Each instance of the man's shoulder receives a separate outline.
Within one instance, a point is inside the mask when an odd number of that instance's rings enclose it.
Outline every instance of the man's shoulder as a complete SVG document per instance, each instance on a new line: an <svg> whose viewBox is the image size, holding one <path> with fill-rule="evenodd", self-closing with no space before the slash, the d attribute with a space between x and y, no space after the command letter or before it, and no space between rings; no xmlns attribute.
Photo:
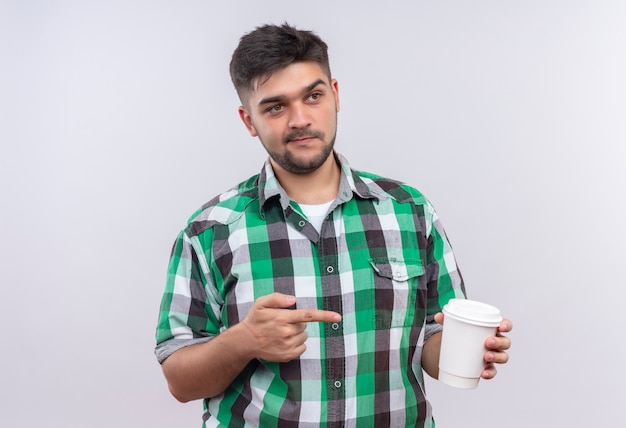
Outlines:
<svg viewBox="0 0 626 428"><path fill-rule="evenodd" d="M428 205L429 203L424 194L416 188L404 182L391 178L365 171L354 171L359 178L369 189L371 193L377 196L388 197L400 203L414 203L420 205Z"/></svg>
<svg viewBox="0 0 626 428"><path fill-rule="evenodd" d="M251 205L258 201L259 197L258 184L258 175L255 175L228 190L219 194L201 206L187 221L187 230L190 236L197 235L210 228L218 224L227 225L239 219Z"/></svg>

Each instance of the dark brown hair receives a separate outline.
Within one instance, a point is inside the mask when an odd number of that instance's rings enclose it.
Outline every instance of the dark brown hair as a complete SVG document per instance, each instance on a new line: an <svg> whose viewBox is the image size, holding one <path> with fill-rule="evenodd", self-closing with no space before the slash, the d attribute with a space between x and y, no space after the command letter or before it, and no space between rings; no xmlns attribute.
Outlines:
<svg viewBox="0 0 626 428"><path fill-rule="evenodd" d="M326 42L311 31L299 30L285 23L281 26L273 25L264 25L243 36L233 54L230 64L230 72L231 78L240 99L244 104L249 93L254 90L254 86L260 78L269 79L273 73L294 63L311 61L317 63L325 72L330 80L331 76Z"/></svg>

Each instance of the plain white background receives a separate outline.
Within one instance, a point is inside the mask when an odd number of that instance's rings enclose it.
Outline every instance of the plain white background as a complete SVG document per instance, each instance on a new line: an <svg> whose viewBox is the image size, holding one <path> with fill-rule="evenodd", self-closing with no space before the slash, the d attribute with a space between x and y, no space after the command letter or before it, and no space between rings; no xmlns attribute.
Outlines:
<svg viewBox="0 0 626 428"><path fill-rule="evenodd" d="M355 167L400 179L420 188L436 205L456 251L471 297L497 305L515 324L510 364L501 368L497 378L472 391L460 391L429 380L427 388L439 427L623 427L625 395L623 331L626 152L626 1L536 0L292 2L128 1L15 1L0 1L0 287L0 427L200 427L201 402L179 404L170 395L153 354L155 326L171 243L189 215L205 201L259 170L266 155L258 141L249 137L236 114L238 102L228 76L228 62L240 36L263 23L289 23L318 32L329 44L333 74L339 80L341 101L337 147Z"/></svg>

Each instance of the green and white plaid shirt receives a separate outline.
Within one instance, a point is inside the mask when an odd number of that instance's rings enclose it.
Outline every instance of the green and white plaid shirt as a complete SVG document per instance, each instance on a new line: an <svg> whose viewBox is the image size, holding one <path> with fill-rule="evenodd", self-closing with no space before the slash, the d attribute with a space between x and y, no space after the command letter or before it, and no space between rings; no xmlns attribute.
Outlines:
<svg viewBox="0 0 626 428"><path fill-rule="evenodd" d="M156 354L160 362L182 347L209 340L245 317L255 299L274 292L296 295L298 307L337 311L343 317L341 323L308 323L306 351L298 358L285 364L253 359L222 395L205 400L204 426L365 427L434 426L430 405L425 398L421 354L423 343L441 327L432 318L450 298L465 297L464 286L450 245L433 207L418 191L406 185L370 174L352 170L342 155L336 154L342 173L338 197L331 205L320 234L307 220L297 203L289 198L279 184L268 160L260 173L214 199L196 212L178 238L173 249L158 325Z"/></svg>

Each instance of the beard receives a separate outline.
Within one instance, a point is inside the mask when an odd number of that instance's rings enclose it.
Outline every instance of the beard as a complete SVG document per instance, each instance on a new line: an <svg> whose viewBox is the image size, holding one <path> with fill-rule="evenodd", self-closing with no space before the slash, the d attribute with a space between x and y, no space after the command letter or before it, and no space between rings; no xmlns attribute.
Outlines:
<svg viewBox="0 0 626 428"><path fill-rule="evenodd" d="M325 142L325 135L321 132L308 130L298 130L287 135L283 140L283 145L288 145L290 140L308 137L318 138L325 143L320 152L311 158L303 158L288 150L281 153L269 150L265 144L263 144L272 160L283 169L294 174L306 174L314 171L324 164L333 151L336 137L336 130L330 141Z"/></svg>

